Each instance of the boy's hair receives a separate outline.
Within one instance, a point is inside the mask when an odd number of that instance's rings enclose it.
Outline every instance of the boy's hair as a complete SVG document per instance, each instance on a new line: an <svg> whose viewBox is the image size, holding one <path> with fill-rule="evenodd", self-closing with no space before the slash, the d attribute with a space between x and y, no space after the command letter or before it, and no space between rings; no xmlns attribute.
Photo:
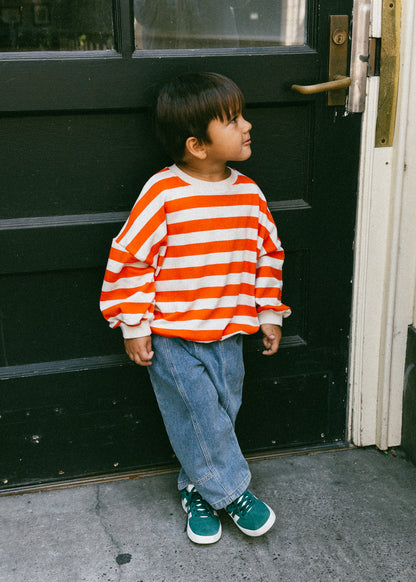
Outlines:
<svg viewBox="0 0 416 582"><path fill-rule="evenodd" d="M220 74L207 72L183 74L166 84L160 91L156 107L156 128L157 134L163 146L175 162L179 162L184 158L186 140L190 137L196 137L200 143L210 143L207 131L209 123L215 119L226 120L230 121L234 116L242 112L244 105L244 98L242 92L232 80Z"/></svg>

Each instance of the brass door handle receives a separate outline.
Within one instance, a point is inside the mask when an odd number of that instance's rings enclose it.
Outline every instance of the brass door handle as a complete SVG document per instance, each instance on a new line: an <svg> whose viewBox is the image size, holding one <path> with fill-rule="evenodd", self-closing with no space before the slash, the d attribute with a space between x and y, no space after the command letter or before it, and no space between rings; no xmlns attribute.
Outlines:
<svg viewBox="0 0 416 582"><path fill-rule="evenodd" d="M299 85L295 84L291 86L291 89L301 94L308 95L348 88L351 84L351 78L346 76L335 76L334 80L322 83L311 85Z"/></svg>

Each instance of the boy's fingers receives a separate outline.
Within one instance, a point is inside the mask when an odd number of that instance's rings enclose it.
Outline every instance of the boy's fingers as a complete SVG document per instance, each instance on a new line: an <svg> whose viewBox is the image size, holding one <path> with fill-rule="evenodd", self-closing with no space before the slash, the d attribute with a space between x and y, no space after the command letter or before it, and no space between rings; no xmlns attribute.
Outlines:
<svg viewBox="0 0 416 582"><path fill-rule="evenodd" d="M262 351L263 355L271 355L275 354L278 350L279 346L279 342L274 333L270 333L269 335L264 335L263 339L263 343L266 348L263 352Z"/></svg>
<svg viewBox="0 0 416 582"><path fill-rule="evenodd" d="M147 366L151 365L151 361L154 354L152 347L151 340L148 336L144 338L137 338L129 340L125 340L125 344L126 352L130 359L135 363L142 366Z"/></svg>
<svg viewBox="0 0 416 582"><path fill-rule="evenodd" d="M148 352L147 350L143 352L142 350L139 355L139 359L140 361L135 363L137 363L147 366L147 365L151 365L151 360L154 354L154 352L152 351Z"/></svg>

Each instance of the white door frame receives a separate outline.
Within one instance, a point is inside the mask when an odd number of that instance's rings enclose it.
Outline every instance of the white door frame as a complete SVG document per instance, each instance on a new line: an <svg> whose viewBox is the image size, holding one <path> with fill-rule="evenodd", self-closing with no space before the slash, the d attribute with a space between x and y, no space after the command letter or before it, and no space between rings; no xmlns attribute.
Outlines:
<svg viewBox="0 0 416 582"><path fill-rule="evenodd" d="M374 148L378 100L379 77L368 78L366 110L363 118L355 251L351 337L349 411L349 439L357 446L377 445L381 449L399 445L401 441L402 400L407 334L408 325L416 322L416 127L416 45L414 41L416 31L416 11L413 0L402 0L401 58L398 103L393 147ZM372 0L371 36L378 37L382 35L381 26L382 0Z"/></svg>

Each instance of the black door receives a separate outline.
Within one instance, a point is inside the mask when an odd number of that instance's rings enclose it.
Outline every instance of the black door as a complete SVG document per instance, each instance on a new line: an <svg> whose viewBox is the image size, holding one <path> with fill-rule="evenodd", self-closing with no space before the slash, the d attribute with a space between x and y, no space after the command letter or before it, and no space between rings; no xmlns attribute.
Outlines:
<svg viewBox="0 0 416 582"><path fill-rule="evenodd" d="M119 332L110 330L98 310L98 299L111 238L118 232L141 187L150 175L169 162L153 137L150 109L157 86L182 71L212 70L232 77L247 97L246 117L253 123L253 157L238 168L257 181L266 194L287 254L284 276L284 302L291 306L294 314L285 322L283 343L277 357L262 357L260 337L246 337L246 381L244 401L238 422L239 439L245 452L328 445L345 442L348 354L354 224L358 168L360 115L344 115L344 107L328 107L326 95L302 96L291 92L292 83L310 84L328 80L329 15L352 13L352 0L242 0L231 4L218 1L188 3L185 17L174 0L139 2L101 0L88 7L77 0L64 5L9 2L1 12L1 147L0 374L1 453L0 482L4 487L124 471L170 463L173 457L145 370L128 363Z"/></svg>

